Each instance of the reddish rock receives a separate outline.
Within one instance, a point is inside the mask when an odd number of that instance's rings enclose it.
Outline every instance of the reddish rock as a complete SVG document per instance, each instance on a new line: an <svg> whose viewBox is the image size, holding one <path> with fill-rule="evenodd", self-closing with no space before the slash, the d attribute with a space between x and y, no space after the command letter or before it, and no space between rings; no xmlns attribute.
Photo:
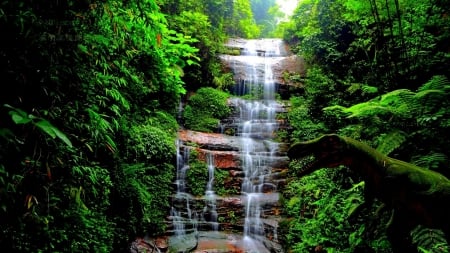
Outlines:
<svg viewBox="0 0 450 253"><path fill-rule="evenodd" d="M233 206L242 206L243 204L241 198L233 197L227 197L223 198L224 205Z"/></svg>
<svg viewBox="0 0 450 253"><path fill-rule="evenodd" d="M199 148L211 150L226 151L239 151L240 147L240 142L239 138L234 136L230 136L218 133L207 133L199 132L188 130L180 130L178 134L178 139L187 144L189 143L193 143L197 144Z"/></svg>
<svg viewBox="0 0 450 253"><path fill-rule="evenodd" d="M160 249L163 252L167 251L168 247L168 238L165 236L161 237L156 238L155 243L156 247Z"/></svg>
<svg viewBox="0 0 450 253"><path fill-rule="evenodd" d="M197 149L198 155L198 159L202 161L206 161L207 154L210 153L213 155L215 168L222 169L228 169L239 168L241 163L239 156L239 153L236 151L215 151L201 149Z"/></svg>

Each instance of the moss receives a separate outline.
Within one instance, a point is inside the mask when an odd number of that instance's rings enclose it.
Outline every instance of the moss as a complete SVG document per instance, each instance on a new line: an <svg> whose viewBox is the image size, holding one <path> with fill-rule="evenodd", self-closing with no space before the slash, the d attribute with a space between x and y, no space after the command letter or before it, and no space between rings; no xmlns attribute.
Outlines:
<svg viewBox="0 0 450 253"><path fill-rule="evenodd" d="M202 161L198 159L198 154L196 150L191 150L190 155L189 164L189 168L187 171L186 178L187 184L189 188L189 193L194 194L192 195L199 196L204 195L207 182L209 176L206 162Z"/></svg>
<svg viewBox="0 0 450 253"><path fill-rule="evenodd" d="M214 189L217 195L221 196L225 196L230 195L239 194L239 189L238 189L231 187L227 187L226 184L226 179L230 177L229 172L224 170L216 169L215 172L215 176Z"/></svg>

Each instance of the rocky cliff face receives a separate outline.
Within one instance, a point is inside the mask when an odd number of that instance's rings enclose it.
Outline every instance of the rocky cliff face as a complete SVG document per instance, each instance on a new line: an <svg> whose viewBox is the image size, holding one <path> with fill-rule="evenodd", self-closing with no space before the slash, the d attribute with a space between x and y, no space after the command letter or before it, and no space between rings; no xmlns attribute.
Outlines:
<svg viewBox="0 0 450 253"><path fill-rule="evenodd" d="M284 43L279 52L281 57L271 59L273 62L272 70L273 78L279 94L283 97L289 97L288 95L290 88L297 88L303 84L288 77L294 75L304 76L306 67L303 58L291 53L291 52L287 45ZM248 63L237 55L222 55L221 58L227 69L234 73L234 81L238 84L246 80L248 73ZM226 45L227 47L236 51L242 52L246 50L245 45L248 40L240 39L230 39ZM260 57L261 56L267 56L273 53L267 51L262 47L256 49ZM265 73L263 67L257 67L259 78L263 78Z"/></svg>

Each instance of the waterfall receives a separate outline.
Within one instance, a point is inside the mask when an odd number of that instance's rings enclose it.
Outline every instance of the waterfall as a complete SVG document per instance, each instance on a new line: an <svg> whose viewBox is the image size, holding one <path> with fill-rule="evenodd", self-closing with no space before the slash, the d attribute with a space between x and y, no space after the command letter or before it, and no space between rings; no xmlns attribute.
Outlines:
<svg viewBox="0 0 450 253"><path fill-rule="evenodd" d="M263 206L267 198L265 190L273 192L277 189L275 184L270 183L268 179L271 175L271 165L274 161L274 155L278 149L278 145L272 140L278 128L276 113L281 106L275 101L275 94L276 88L272 68L281 58L280 48L282 41L278 39L263 39L259 40L246 40L246 44L242 45L241 56L230 56L234 66L240 65L245 73L241 73L242 78L233 90L236 95L246 95L251 98L247 100L235 98L233 102L239 109L241 122L237 133L241 140L242 165L245 176L243 180L241 190L245 204L244 237L248 244L246 248L251 248L253 243L250 238L257 238L265 236L265 222L263 218ZM271 232L276 236L276 231Z"/></svg>
<svg viewBox="0 0 450 253"><path fill-rule="evenodd" d="M283 253L283 249L278 239L277 229L280 218L280 206L277 188L284 183L281 172L287 169L288 160L280 144L274 141L275 134L283 126L278 123L277 114L285 111L283 106L276 101L278 75L275 79L273 72L278 73L283 66L282 62L287 55L281 39L236 40L240 45L227 45L233 48L241 50L241 55L221 55L221 59L229 65L235 77L236 84L231 91L234 96L228 102L233 109L233 115L222 120L217 133L204 133L184 129L179 131L177 174L175 183L177 191L173 198L170 224L174 234L170 239L170 246L173 252L188 252L194 248L201 252ZM207 165L204 172L208 176L203 196L191 196L191 186L186 184L186 173L190 170L189 157L196 155L200 161L205 161ZM222 187L225 181L230 189L230 195L215 195L220 190L214 188L216 183ZM215 178L220 172L220 181ZM224 172L229 175L223 180ZM203 174L199 179L204 180Z"/></svg>
<svg viewBox="0 0 450 253"><path fill-rule="evenodd" d="M215 193L213 189L214 181L214 173L215 169L214 162L214 158L212 154L208 153L206 158L207 162L208 172L208 181L206 186L205 197L205 202L206 200L205 206L203 212L203 218L206 222L210 224L212 230L214 231L218 231L219 225L217 221L216 201L216 197Z"/></svg>
<svg viewBox="0 0 450 253"><path fill-rule="evenodd" d="M170 211L170 215L172 222L172 230L174 237L170 238L170 244L177 248L179 252L189 252L194 247L198 231L197 232L198 220L197 213L190 208L194 198L187 192L186 173L189 168L189 161L190 151L189 147L182 147L181 143L178 139L176 144L177 150L176 178L175 182L176 188L176 193L172 199L172 206Z"/></svg>

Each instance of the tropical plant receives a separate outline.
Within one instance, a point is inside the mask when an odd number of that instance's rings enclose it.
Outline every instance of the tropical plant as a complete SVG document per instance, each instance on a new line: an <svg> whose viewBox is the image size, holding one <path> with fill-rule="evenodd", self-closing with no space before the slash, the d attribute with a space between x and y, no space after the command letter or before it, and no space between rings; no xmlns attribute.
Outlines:
<svg viewBox="0 0 450 253"><path fill-rule="evenodd" d="M412 240L415 245L417 245L418 252L424 253L443 252L450 252L450 246L447 241L444 233L440 230L436 229L432 229L421 226L418 226L411 231Z"/></svg>
<svg viewBox="0 0 450 253"><path fill-rule="evenodd" d="M196 196L201 196L205 194L205 188L207 184L208 180L208 168L206 162L198 160L197 156L197 152L191 151L190 155L191 157L189 164L189 168L187 174L186 180L190 190L190 193Z"/></svg>
<svg viewBox="0 0 450 253"><path fill-rule="evenodd" d="M450 112L448 103L450 87L448 79L444 76L435 76L416 90L401 89L392 91L365 102L346 107L336 105L324 108L324 112L331 117L337 117L339 121L345 120L353 122L340 130L343 134L371 139L375 140L374 144L381 153L390 154L397 149L397 154L407 155L408 159L430 168L441 170L448 161L449 154L440 147L446 145L446 141L439 137L447 131L449 127ZM413 145L418 151L427 150L428 154L422 152L418 153L408 151ZM406 143L409 148L402 149ZM448 171L442 171L445 175Z"/></svg>
<svg viewBox="0 0 450 253"><path fill-rule="evenodd" d="M220 119L226 118L232 112L227 102L229 94L223 91L208 87L198 89L195 94L190 97L186 106L185 106L183 114L184 118L184 124L187 128L198 131L209 132L213 132L217 130Z"/></svg>
<svg viewBox="0 0 450 253"><path fill-rule="evenodd" d="M357 249L366 251L370 249L380 252L389 252L390 247L384 234L377 232L383 224L375 224L370 212L365 212L362 219L350 223L348 219L354 209L364 201L363 196L364 182L356 183L352 180L352 174L344 168L333 170L320 170L310 175L300 179L293 179L286 187L283 194L285 209L289 217L295 217L286 222L282 223L285 230L285 245L289 245L288 250L294 252L308 252L320 246L329 252L353 252ZM292 173L301 168L306 161L301 162L292 162L290 166Z"/></svg>
<svg viewBox="0 0 450 253"><path fill-rule="evenodd" d="M4 1L0 7L0 27L9 36L0 52L2 83L7 85L0 96L0 172L1 222L3 227L0 237L0 248L12 252L123 252L129 241L138 235L160 233L163 229L170 191L175 157L175 136L178 126L175 117L181 97L184 93L183 69L198 62L198 49L192 46L196 40L169 28L166 18L155 1L123 1L109 0L100 3L73 1L38 1L28 2Z"/></svg>

